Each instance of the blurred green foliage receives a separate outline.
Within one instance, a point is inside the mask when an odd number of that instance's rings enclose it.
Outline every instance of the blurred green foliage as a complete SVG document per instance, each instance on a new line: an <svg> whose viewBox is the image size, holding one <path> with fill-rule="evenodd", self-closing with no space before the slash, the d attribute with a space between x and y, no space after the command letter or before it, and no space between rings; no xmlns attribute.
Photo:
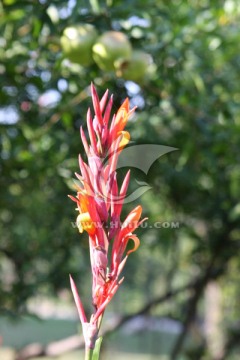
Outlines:
<svg viewBox="0 0 240 360"><path fill-rule="evenodd" d="M209 281L217 281L222 290L223 331L234 328L240 315L239 300L240 291L239 282L240 258L239 254L240 216L240 157L239 153L240 135L240 36L239 27L240 13L238 0L215 1L177 0L168 2L163 0L99 1L98 7L85 0L54 1L38 0L3 0L0 6L0 71L1 77L0 104L0 174L0 307L4 310L24 310L29 299L39 294L60 296L62 290L69 287L67 274L72 273L78 280L86 302L89 289L87 236L78 234L71 224L75 219L74 205L66 196L72 192L72 176L78 168L77 157L83 150L79 135L79 125L84 127L87 108L91 105L89 85L93 80L100 95L108 88L114 95L114 111L127 95L133 105L138 105L138 111L128 126L133 141L173 146L179 150L163 156L151 168L147 176L133 169L131 188L135 186L134 179L148 182L153 187L139 199L152 228L140 229L141 247L132 257L127 267L126 279L111 308L119 312L131 312L154 297L202 276L207 278L198 297L196 312L199 318L203 318L204 289ZM78 23L94 24L100 34L110 30L121 31L129 37L133 48L143 50L152 55L156 68L151 80L140 85L117 78L114 73L100 70L96 64L86 67L71 63L61 54L60 37L66 27ZM189 299L185 293L161 306L156 312L184 321ZM155 228L153 222L179 222L179 227ZM128 204L126 211L135 205Z"/></svg>

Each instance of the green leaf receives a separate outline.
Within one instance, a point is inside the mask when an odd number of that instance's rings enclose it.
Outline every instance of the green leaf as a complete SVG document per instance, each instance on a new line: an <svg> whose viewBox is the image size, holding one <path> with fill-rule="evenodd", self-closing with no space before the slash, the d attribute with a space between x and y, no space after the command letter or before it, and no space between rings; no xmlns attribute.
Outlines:
<svg viewBox="0 0 240 360"><path fill-rule="evenodd" d="M99 360L100 358L100 353L101 345L103 338L104 337L99 337L96 342L95 347L93 353L92 360Z"/></svg>

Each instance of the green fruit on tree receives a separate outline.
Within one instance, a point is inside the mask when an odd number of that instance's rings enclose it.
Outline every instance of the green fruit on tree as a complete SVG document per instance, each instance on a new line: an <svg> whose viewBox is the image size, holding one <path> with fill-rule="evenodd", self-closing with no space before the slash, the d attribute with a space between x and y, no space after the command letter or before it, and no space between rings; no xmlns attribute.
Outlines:
<svg viewBox="0 0 240 360"><path fill-rule="evenodd" d="M98 35L96 30L94 26L90 24L84 24L78 25L68 27L64 30L60 40L63 52L66 58L67 58L72 62L85 66L89 65L93 62L92 55L92 47Z"/></svg>
<svg viewBox="0 0 240 360"><path fill-rule="evenodd" d="M121 63L126 61L130 59L132 51L131 43L129 41L126 35L121 32L115 31L108 31L99 37L93 47L93 57L95 62L101 69L106 71L110 71L118 69L121 65Z"/></svg>
<svg viewBox="0 0 240 360"><path fill-rule="evenodd" d="M147 77L153 63L153 61L151 55L146 53L146 52L139 50L134 50L130 59L130 60L122 63L120 69L117 71L117 75L127 80L133 81L138 83L144 81L146 77Z"/></svg>

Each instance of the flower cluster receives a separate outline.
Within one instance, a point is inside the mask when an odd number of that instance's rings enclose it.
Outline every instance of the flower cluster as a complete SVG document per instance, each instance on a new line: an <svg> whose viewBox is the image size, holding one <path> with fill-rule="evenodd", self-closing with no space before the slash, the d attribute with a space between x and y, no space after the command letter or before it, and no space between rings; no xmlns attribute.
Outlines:
<svg viewBox="0 0 240 360"><path fill-rule="evenodd" d="M79 156L79 163L81 174L75 174L78 180L76 197L69 195L72 200L76 202L78 214L77 219L77 225L80 232L86 231L89 236L89 244L92 274L92 299L94 311L88 323L75 283L70 276L72 290L82 325L86 344L90 348L94 348L102 316L107 305L112 299L123 279L119 278L129 254L137 249L140 243L138 238L133 232L145 219L140 221L142 210L140 205L132 210L123 222L120 219L123 204L130 178L130 170L126 175L121 187L118 186L116 168L119 155L130 139L130 134L124 129L129 117L135 109L129 110L129 99L125 100L117 112L110 120L113 101L113 96L109 98L107 90L100 101L95 88L92 84L91 88L94 111L95 114L93 118L89 109L87 115L87 126L89 138L89 144L82 128L80 130L81 138L87 157L88 163L84 162L81 156ZM134 246L130 250L126 251L129 240L133 240Z"/></svg>

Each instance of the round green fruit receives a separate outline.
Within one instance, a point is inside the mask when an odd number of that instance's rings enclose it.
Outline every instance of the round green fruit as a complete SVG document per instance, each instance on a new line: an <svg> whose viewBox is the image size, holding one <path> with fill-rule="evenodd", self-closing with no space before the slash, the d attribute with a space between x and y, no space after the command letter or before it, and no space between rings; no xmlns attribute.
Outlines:
<svg viewBox="0 0 240 360"><path fill-rule="evenodd" d="M89 65L93 62L92 55L92 47L98 35L96 30L94 26L90 24L84 24L78 25L68 27L64 30L60 40L63 52L66 58L67 58L72 62L85 66Z"/></svg>
<svg viewBox="0 0 240 360"><path fill-rule="evenodd" d="M137 82L142 82L146 77L148 73L149 68L153 62L151 55L148 54L143 51L137 50L132 51L132 56L130 60L122 63L120 68L117 72L117 75L127 80L133 81L139 83Z"/></svg>
<svg viewBox="0 0 240 360"><path fill-rule="evenodd" d="M121 32L115 31L109 31L100 36L97 40L93 47L93 57L95 62L101 69L106 71L110 71L118 69L121 65L121 63L126 61L130 59L132 51L131 43L129 41L126 35Z"/></svg>

